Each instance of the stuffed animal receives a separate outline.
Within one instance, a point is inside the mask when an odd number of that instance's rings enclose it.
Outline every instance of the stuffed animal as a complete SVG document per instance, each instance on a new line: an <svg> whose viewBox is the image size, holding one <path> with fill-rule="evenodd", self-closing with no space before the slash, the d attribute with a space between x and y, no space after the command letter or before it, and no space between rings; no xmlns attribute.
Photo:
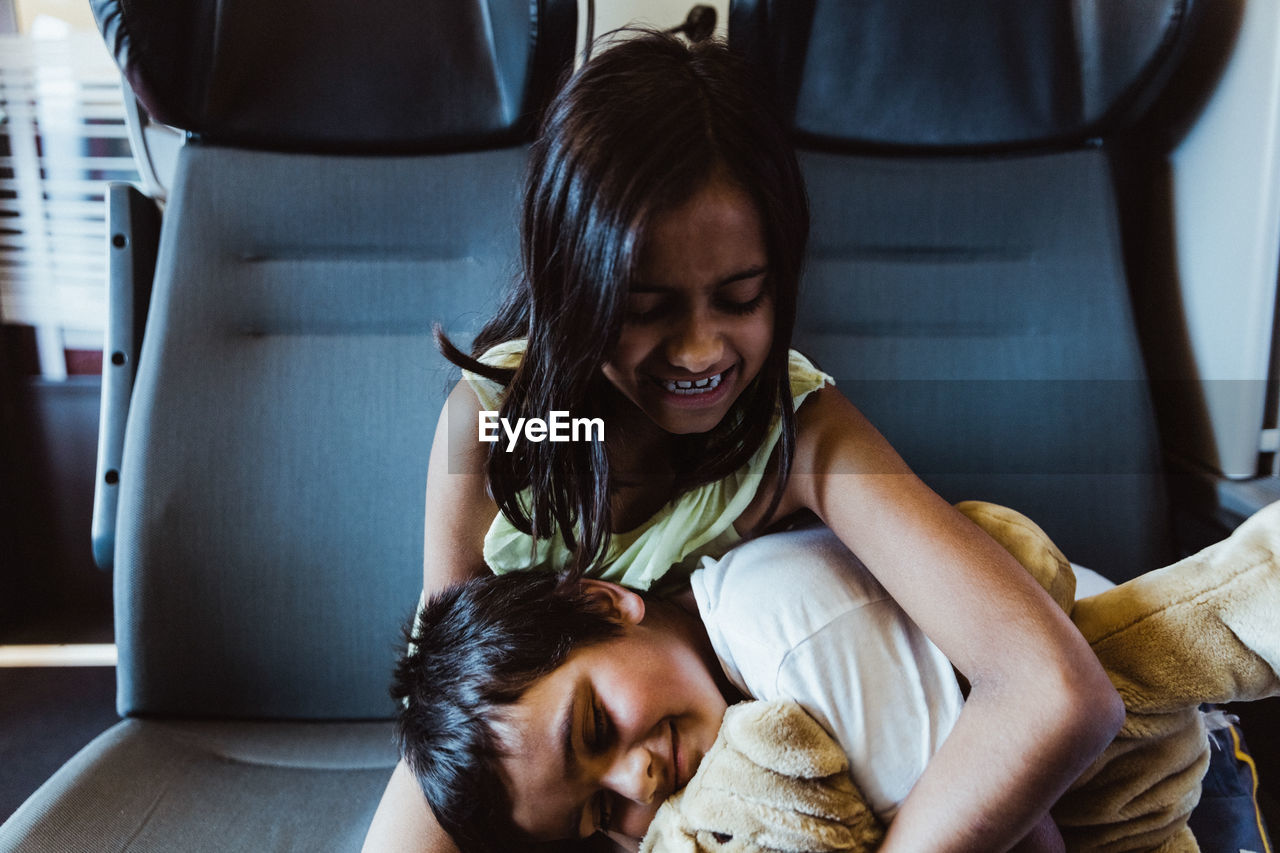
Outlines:
<svg viewBox="0 0 1280 853"><path fill-rule="evenodd" d="M1075 603L1071 564L1037 525L1013 510L982 502L965 502L957 507L1017 558L1068 613L1090 643L1126 704L1126 720L1118 736L1052 810L1070 851L1112 850L1193 853L1200 850L1185 821L1198 800L1210 752L1201 704L1256 700L1280 692L1280 501L1258 512L1225 540L1178 563ZM688 785L663 803L640 847L641 853L871 851L878 846L884 831L847 776L847 762L835 741L797 705L789 702L744 702L729 709L717 740Z"/></svg>
<svg viewBox="0 0 1280 853"><path fill-rule="evenodd" d="M796 703L747 701L728 708L717 739L688 784L662 804L639 850L668 853L775 851L850 851L875 850L885 831L850 779L845 754L827 732Z"/></svg>

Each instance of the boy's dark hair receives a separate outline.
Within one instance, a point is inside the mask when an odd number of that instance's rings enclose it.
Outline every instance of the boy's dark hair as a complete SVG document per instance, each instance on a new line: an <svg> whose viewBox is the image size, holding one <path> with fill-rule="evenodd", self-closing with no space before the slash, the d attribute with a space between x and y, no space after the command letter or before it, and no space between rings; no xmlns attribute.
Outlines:
<svg viewBox="0 0 1280 853"><path fill-rule="evenodd" d="M622 626L573 582L563 582L550 572L522 571L476 578L445 589L430 599L407 634L408 646L396 668L391 693L399 704L396 728L401 754L416 777L438 822L464 853L501 853L539 848L512 820L511 803L497 765L504 752L494 726L534 682L561 666L572 651L619 635Z"/></svg>
<svg viewBox="0 0 1280 853"><path fill-rule="evenodd" d="M789 474L795 446L795 423L787 361L810 219L803 180L787 130L743 59L713 40L688 45L673 36L649 32L604 49L575 74L547 108L540 137L532 147L521 227L523 272L497 314L478 334L469 357L438 334L441 350L454 363L507 386L500 413L505 419L543 417L548 410L571 411L575 417L601 417L614 393L599 369L610 358L621 331L628 289L638 271L648 232L658 217L684 203L719 173L739 185L755 201L764 231L775 320L772 347L755 381L743 392L721 424L709 433L674 437L679 492L722 478L743 466L762 443L776 414L783 428L778 446L779 479L766 519L777 505ZM489 449L487 476L494 501L517 529L544 539L558 530L573 553L568 569L580 574L597 566L607 552L612 527L609 462L601 442L522 442L511 452L495 443ZM476 359L494 344L527 338L527 349L517 370L503 370L481 364ZM527 505L519 496L530 489Z"/></svg>

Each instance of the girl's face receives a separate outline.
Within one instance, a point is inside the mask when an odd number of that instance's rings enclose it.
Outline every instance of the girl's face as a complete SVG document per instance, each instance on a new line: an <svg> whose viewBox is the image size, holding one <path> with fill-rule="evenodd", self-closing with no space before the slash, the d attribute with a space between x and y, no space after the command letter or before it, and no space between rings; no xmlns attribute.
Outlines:
<svg viewBox="0 0 1280 853"><path fill-rule="evenodd" d="M771 348L774 324L774 306L768 284L768 258L760 215L748 193L719 173L684 204L659 216L651 229L637 279L628 293L623 326L614 355L603 367L604 376L658 426L672 434L702 433L714 428L761 369Z"/></svg>

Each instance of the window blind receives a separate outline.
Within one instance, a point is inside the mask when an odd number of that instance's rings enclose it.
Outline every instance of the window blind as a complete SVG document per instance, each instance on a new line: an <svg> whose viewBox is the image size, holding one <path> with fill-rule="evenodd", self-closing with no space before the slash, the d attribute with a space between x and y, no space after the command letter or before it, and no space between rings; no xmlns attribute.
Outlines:
<svg viewBox="0 0 1280 853"><path fill-rule="evenodd" d="M65 349L100 348L106 313L107 241L104 198L107 182L139 180L130 150L120 75L98 33L75 33L59 39L37 39L20 35L0 35L0 317L5 322L36 327L43 373L53 379L65 376Z"/></svg>

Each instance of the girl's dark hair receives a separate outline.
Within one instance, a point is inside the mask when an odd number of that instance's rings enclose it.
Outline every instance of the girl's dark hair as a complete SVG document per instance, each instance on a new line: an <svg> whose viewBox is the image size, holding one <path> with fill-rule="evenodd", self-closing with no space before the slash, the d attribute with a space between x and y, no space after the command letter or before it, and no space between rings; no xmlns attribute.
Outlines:
<svg viewBox="0 0 1280 853"><path fill-rule="evenodd" d="M647 232L658 216L681 205L718 173L734 181L755 201L764 229L775 320L772 347L761 370L719 426L707 434L673 437L680 492L722 478L743 465L763 442L775 413L781 418L778 484L765 519L776 509L789 473L795 445L795 422L788 372L788 355L809 220L803 180L785 128L743 60L717 41L688 45L673 36L648 31L600 52L574 75L549 106L540 136L532 148L522 219L522 271L497 315L479 332L469 358L439 334L440 349L456 364L507 386L500 414L505 419L544 417L551 410L570 411L573 417L604 417L606 401L617 398L601 372L619 338L629 285L637 274ZM516 528L543 539L558 530L574 553L568 570L579 574L597 566L607 550L611 528L609 464L603 442L520 442L512 452L493 443L487 462L488 483L495 502ZM518 338L528 339L522 363L514 370L494 369L475 360L492 345ZM528 506L518 497L526 488L532 493Z"/></svg>
<svg viewBox="0 0 1280 853"><path fill-rule="evenodd" d="M504 721L505 707L517 702L531 685L560 666L574 650L617 636L622 627L573 582L563 582L550 572L528 570L501 575L485 575L443 590L428 602L407 634L408 646L396 668L390 694L399 702L396 730L402 756L414 774L439 824L464 853L507 853L514 850L567 849L563 843L542 847L531 840L512 820L512 805L498 767L504 751L494 726Z"/></svg>

